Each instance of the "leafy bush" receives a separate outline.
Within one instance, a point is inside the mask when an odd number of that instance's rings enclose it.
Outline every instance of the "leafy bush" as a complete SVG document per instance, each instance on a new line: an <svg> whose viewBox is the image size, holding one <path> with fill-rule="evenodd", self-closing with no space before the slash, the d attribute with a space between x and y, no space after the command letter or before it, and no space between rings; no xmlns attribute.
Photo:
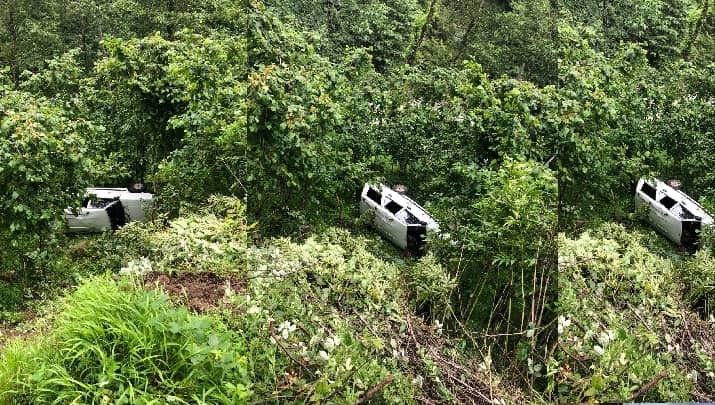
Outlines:
<svg viewBox="0 0 715 405"><path fill-rule="evenodd" d="M545 349L555 338L556 333L552 326L555 315L550 303L555 300L556 247L553 239L556 229L556 211L557 193L554 173L544 165L531 161L505 159L499 167L481 168L475 165L454 165L453 174L457 182L466 186L460 189L452 188L452 195L434 204L436 213L444 218L454 238L461 243L461 249L455 249L450 243L434 241L442 245L438 250L453 273L458 275L459 286L454 295L455 311L469 330L496 337L484 339L484 343L503 355L503 360L495 362L505 368L515 366L531 372L534 377L542 377Z"/></svg>
<svg viewBox="0 0 715 405"><path fill-rule="evenodd" d="M449 275L445 269L441 266L434 256L430 254L421 258L418 262L408 267L405 273L408 290L414 303L418 312L427 312L437 319L444 320L451 311L451 304L452 296L457 284L455 279Z"/></svg>
<svg viewBox="0 0 715 405"><path fill-rule="evenodd" d="M67 207L78 205L77 199L85 178L89 176L91 169L85 156L85 144L80 134L83 123L68 119L62 109L52 106L46 99L36 98L28 93L6 90L0 86L0 164L0 243L5 247L0 254L0 271L19 271L23 274L36 272L47 258L46 249L55 242L58 231L63 225L62 211Z"/></svg>

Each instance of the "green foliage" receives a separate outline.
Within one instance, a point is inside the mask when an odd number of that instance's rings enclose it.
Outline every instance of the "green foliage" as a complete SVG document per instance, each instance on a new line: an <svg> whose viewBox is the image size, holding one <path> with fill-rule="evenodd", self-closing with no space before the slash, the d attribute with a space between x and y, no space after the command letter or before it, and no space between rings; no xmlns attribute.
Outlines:
<svg viewBox="0 0 715 405"><path fill-rule="evenodd" d="M245 223L245 206L238 198L213 196L206 210L172 220L166 226L160 221L146 224L142 223L131 223L116 232L109 247L119 251L123 257L123 264L130 260L140 261L150 256L153 270L166 272L187 271L209 271L220 274L226 274L246 270L247 233L250 227Z"/></svg>
<svg viewBox="0 0 715 405"><path fill-rule="evenodd" d="M36 262L43 260L47 253L45 249L55 238L56 234L64 228L62 212L66 207L78 205L77 200L85 180L91 172L89 163L85 156L85 144L79 133L83 123L67 119L62 110L52 106L45 100L23 92L6 91L0 102L0 179L0 239L4 247L2 254L2 270L15 270L34 271Z"/></svg>
<svg viewBox="0 0 715 405"><path fill-rule="evenodd" d="M5 347L0 358L0 403L62 401L103 402L178 401L216 403L242 403L261 400L289 403L316 402L353 404L382 382L388 382L370 396L379 403L415 403L416 397L458 398L463 386L452 381L454 364L461 364L461 374L476 384L475 368L465 358L464 343L445 339L442 322L426 324L411 311L416 305L439 316L455 284L429 255L413 265L400 260L387 262L370 253L371 241L336 228L297 244L284 239L266 241L265 246L242 249L239 257L249 261L248 270L230 253L247 229L242 208L236 199L213 197L205 219L179 218L164 229L148 224L125 226L109 241L115 250L88 248L84 253L109 265L118 251L129 257L149 252L151 256L124 262L119 276L98 276L82 283L53 313L53 327L30 341L16 341ZM140 289L147 271L205 271L231 275L246 281L226 288L219 309L222 319L189 314L184 308L172 306L165 295ZM434 346L418 348L417 338ZM505 395L501 387L494 387L495 395ZM208 213L221 214L221 221Z"/></svg>
<svg viewBox="0 0 715 405"><path fill-rule="evenodd" d="M466 60L472 60L481 64L489 75L493 77L505 76L527 80L542 85L552 84L556 82L558 38L556 34L557 12L551 8L553 3L545 0L537 1L509 1L506 8L504 2L467 0L456 2L437 2L432 23L428 26L426 39L418 59L421 64L448 67Z"/></svg>
<svg viewBox="0 0 715 405"><path fill-rule="evenodd" d="M107 135L93 142L102 161L115 162L133 166L124 174L123 182L152 180L157 187L166 187L163 194L166 211L176 213L183 202L200 201L214 193L239 194L245 159L246 134L245 129L245 74L246 56L245 41L231 36L214 35L207 37L183 31L176 34L176 40L167 40L158 35L134 40L108 39L104 43L110 55L97 64L96 90L91 93L90 105L94 108L97 121L107 128Z"/></svg>
<svg viewBox="0 0 715 405"><path fill-rule="evenodd" d="M365 251L363 241L349 241L349 234L336 231L321 241L310 237L303 245L295 245L286 240L277 240L269 247L249 253L251 264L246 295L236 296L237 304L249 315L234 320L255 355L249 366L254 378L256 395L271 398L276 387L285 386L278 394L289 401L322 401L331 398L337 403L353 403L365 392L388 375L395 375L396 381L375 397L385 404L414 398L415 390L408 378L399 371L398 360L390 355L389 342L369 331L399 327L389 319L403 317L399 287L400 280L397 267L382 263ZM285 369L294 369L292 381L284 382ZM335 244L338 240L345 243L349 250ZM286 353L299 360L294 362Z"/></svg>
<svg viewBox="0 0 715 405"><path fill-rule="evenodd" d="M330 1L303 0L292 2L268 1L266 5L277 14L294 21L295 26L318 33L320 40L317 51L334 61L340 60L346 49L365 48L368 52L377 71L383 71L404 61L413 36L412 26L417 10L417 2L413 0L349 1L334 2Z"/></svg>
<svg viewBox="0 0 715 405"><path fill-rule="evenodd" d="M687 310L679 298L677 267L671 259L661 257L645 248L644 243L655 236L654 231L647 234L626 231L621 225L606 224L599 229L585 232L576 239L559 236L559 340L561 347L549 369L555 378L550 388L566 402L605 400L628 401L643 386L662 372L667 372L667 376L651 389L642 393L638 400L657 402L668 401L685 401L698 398L695 383L699 377L709 379L705 364L692 361L703 353L697 346L703 343L706 335L694 335L690 341L682 339L683 333L697 321L683 312Z"/></svg>
<svg viewBox="0 0 715 405"><path fill-rule="evenodd" d="M444 320L451 309L451 298L456 286L456 282L445 270L439 263L433 255L428 255L423 257L415 264L409 267L405 275L407 279L407 285L418 312L429 311L433 318Z"/></svg>
<svg viewBox="0 0 715 405"><path fill-rule="evenodd" d="M500 360L496 364L520 367L536 387L543 385L543 371L546 360L543 354L556 338L552 325L556 315L552 305L556 296L556 248L555 244L557 191L554 172L535 162L506 159L500 166L489 169L456 164L449 182L465 186L451 189L451 195L434 204L434 212L442 217L452 238L460 243L459 249L455 249L449 241L432 241L438 248L437 255L442 256L452 272L458 276L459 287L453 297L457 315L470 329L484 335L483 347L491 347ZM515 348L519 354L514 357Z"/></svg>
<svg viewBox="0 0 715 405"><path fill-rule="evenodd" d="M11 312L17 309L17 307L21 305L23 301L23 292L20 285L4 281L0 281L0 321L6 321L8 316L11 316Z"/></svg>
<svg viewBox="0 0 715 405"><path fill-rule="evenodd" d="M715 260L712 256L713 252L712 248L709 246L698 251L692 259L686 262L682 269L682 277L686 288L684 294L686 301L706 319L710 319L715 317L715 271Z"/></svg>
<svg viewBox="0 0 715 405"><path fill-rule="evenodd" d="M599 48L607 52L613 49L613 45L622 42L643 43L648 51L648 59L654 65L665 64L680 56L690 27L687 15L694 2L686 0L657 0L645 2L632 0L610 1L579 1L568 0L559 2L560 7L569 12L576 20L597 28L600 35Z"/></svg>
<svg viewBox="0 0 715 405"><path fill-rule="evenodd" d="M7 347L0 359L0 387L4 387L0 399L5 403L61 401L133 403L159 400L189 402L237 403L250 395L250 382L246 373L245 347L240 339L213 319L189 314L186 309L170 307L167 296L153 292L136 291L107 277L99 277L85 283L65 300L63 309L56 319L56 328L47 339Z"/></svg>
<svg viewBox="0 0 715 405"><path fill-rule="evenodd" d="M335 99L337 88L348 85L333 64L318 56L290 54L280 63L257 64L248 76L248 165L248 188L252 191L250 209L254 218L261 218L261 227L270 232L275 232L279 222L288 231L296 230L302 216L320 221L324 214L341 206L340 196L351 194L357 181L352 179L349 149L337 148L338 136L336 132L343 119L340 106ZM276 44L267 42L259 44L267 55ZM300 218L295 222L286 221L291 216ZM263 62L260 57L254 63ZM298 35L289 31L287 35ZM262 51L252 51L259 55Z"/></svg>

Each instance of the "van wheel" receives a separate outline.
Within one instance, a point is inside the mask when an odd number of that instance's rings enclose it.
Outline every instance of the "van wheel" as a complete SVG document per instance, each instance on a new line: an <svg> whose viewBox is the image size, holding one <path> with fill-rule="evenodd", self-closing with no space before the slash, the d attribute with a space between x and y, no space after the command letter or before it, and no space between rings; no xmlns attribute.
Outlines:
<svg viewBox="0 0 715 405"><path fill-rule="evenodd" d="M128 188L130 192L135 193L144 192L146 189L145 185L142 183L131 183Z"/></svg>

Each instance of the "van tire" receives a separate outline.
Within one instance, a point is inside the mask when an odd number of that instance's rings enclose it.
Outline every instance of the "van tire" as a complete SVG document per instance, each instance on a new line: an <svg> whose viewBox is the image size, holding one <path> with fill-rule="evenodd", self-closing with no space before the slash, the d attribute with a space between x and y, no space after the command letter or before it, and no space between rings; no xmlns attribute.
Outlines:
<svg viewBox="0 0 715 405"><path fill-rule="evenodd" d="M131 183L128 188L129 191L133 193L135 193L144 192L146 189L145 185L142 183Z"/></svg>

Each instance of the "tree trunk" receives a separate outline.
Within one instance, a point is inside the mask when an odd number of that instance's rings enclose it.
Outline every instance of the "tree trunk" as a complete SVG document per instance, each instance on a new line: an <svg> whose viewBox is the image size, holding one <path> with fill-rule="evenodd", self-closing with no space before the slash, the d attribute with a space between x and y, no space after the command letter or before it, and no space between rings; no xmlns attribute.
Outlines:
<svg viewBox="0 0 715 405"><path fill-rule="evenodd" d="M476 25L476 17L471 19L471 20L461 40L454 59L454 62L457 62L462 59L466 51L467 45L468 47L469 37L472 31Z"/></svg>
<svg viewBox="0 0 715 405"><path fill-rule="evenodd" d="M18 53L19 47L19 36L17 22L15 16L15 10L14 8L10 10L8 18L8 31L10 32L11 36L10 55L8 55L11 71L11 77L15 88L18 88L19 84L19 74L20 70Z"/></svg>
<svg viewBox="0 0 715 405"><path fill-rule="evenodd" d="M697 39L698 34L702 29L703 23L707 16L709 9L709 0L703 0L703 5L701 13L696 23L696 25L692 33L686 46L683 50L681 55L683 59L687 61L689 59L692 48Z"/></svg>
<svg viewBox="0 0 715 405"><path fill-rule="evenodd" d="M429 5L428 14L425 22L421 29L421 31L418 40L417 40L413 49L408 58L407 62L409 65L413 65L415 61L416 55L426 35L428 27L431 25L433 16L434 8L437 0L431 0Z"/></svg>

